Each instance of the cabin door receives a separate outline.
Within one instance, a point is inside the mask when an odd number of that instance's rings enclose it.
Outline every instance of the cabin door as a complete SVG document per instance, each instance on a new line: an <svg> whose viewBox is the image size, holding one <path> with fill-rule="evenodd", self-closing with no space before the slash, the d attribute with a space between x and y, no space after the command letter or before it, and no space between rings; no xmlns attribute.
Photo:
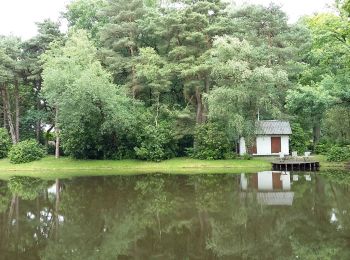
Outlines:
<svg viewBox="0 0 350 260"><path fill-rule="evenodd" d="M271 153L280 153L281 151L281 137L271 137Z"/></svg>

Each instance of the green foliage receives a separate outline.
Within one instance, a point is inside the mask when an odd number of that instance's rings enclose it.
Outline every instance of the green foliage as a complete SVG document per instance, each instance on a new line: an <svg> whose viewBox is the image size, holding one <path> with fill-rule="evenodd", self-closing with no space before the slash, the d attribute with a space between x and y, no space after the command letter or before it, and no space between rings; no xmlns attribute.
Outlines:
<svg viewBox="0 0 350 260"><path fill-rule="evenodd" d="M22 141L12 146L9 152L8 156L10 160L11 163L18 164L31 162L36 160L40 160L42 158L46 155L45 149L35 140L29 139L31 140L28 140Z"/></svg>
<svg viewBox="0 0 350 260"><path fill-rule="evenodd" d="M229 160L236 159L238 158L238 154L234 152L230 151L228 153L227 151L224 155L224 159Z"/></svg>
<svg viewBox="0 0 350 260"><path fill-rule="evenodd" d="M97 51L95 47L89 39L85 31L80 30L73 33L69 38L64 46L57 46L52 50L47 52L43 57L45 61L43 74L44 84L44 88L43 92L49 103L59 111L58 120L56 123L61 128L62 144L65 153L76 158L87 159L97 159L109 157L112 153L106 147L114 148L117 133L126 131L126 127L133 125L134 116L134 104L123 93L116 85L112 84L110 74L105 71L100 63L97 59ZM112 142L112 146L108 145Z"/></svg>
<svg viewBox="0 0 350 260"><path fill-rule="evenodd" d="M170 158L174 157L176 153L177 145L173 135L172 126L166 123L162 122L157 126L149 125L144 128L144 131L141 136L141 142L139 147L135 147L137 157L143 160L155 161L159 161Z"/></svg>
<svg viewBox="0 0 350 260"><path fill-rule="evenodd" d="M253 156L247 153L246 153L242 156L240 157L245 160L249 160L253 159Z"/></svg>
<svg viewBox="0 0 350 260"><path fill-rule="evenodd" d="M7 156L12 144L10 137L6 129L4 128L0 128L0 159L7 157Z"/></svg>
<svg viewBox="0 0 350 260"><path fill-rule="evenodd" d="M1 102L3 109L10 117L5 118L12 140L16 141L16 110L20 111L20 136L22 140L33 138L43 142L43 125L55 126L61 137L61 147L67 155L82 159L123 158L138 158L157 160L173 156L175 139L180 143L176 156L183 156L187 148L193 146L195 125L215 121L232 144L242 136L248 141L253 139L255 121L259 112L261 119L270 119L294 116L295 121L301 123L294 131L291 143L292 149L301 152L306 151L307 133L313 132L313 149L322 138L330 143L345 144L350 143L350 133L349 48L350 37L349 0L336 1L339 13L313 15L294 24L288 23L288 18L278 5L245 5L229 10L227 0L178 1L140 0L75 0L69 3L63 15L67 19L69 29L66 36L60 32L58 23L47 20L38 23L38 35L24 42L13 36L0 36L0 82L4 95ZM163 130L148 126L150 116L156 125L160 122L172 123L174 136L168 142L152 137ZM192 151L193 156L208 158L218 157L231 158L236 157L229 152L225 155L207 153L201 154L195 146Z"/></svg>
<svg viewBox="0 0 350 260"><path fill-rule="evenodd" d="M319 122L327 108L331 102L331 98L330 94L326 89L321 86L299 86L298 88L293 90L289 90L286 99L286 108L292 113L301 116L305 122L310 121L311 125Z"/></svg>
<svg viewBox="0 0 350 260"><path fill-rule="evenodd" d="M348 147L333 146L328 152L327 155L327 160L333 162L341 162L349 159L350 157L350 151Z"/></svg>
<svg viewBox="0 0 350 260"><path fill-rule="evenodd" d="M316 145L315 149L315 153L318 154L327 155L327 154L333 146L331 143L321 141L321 142Z"/></svg>
<svg viewBox="0 0 350 260"><path fill-rule="evenodd" d="M213 123L205 123L207 124L202 124L196 127L195 134L195 143L192 155L193 158L200 159L214 160L219 159L224 159L226 154L230 151L230 147L228 139L225 133L220 128L217 124Z"/></svg>
<svg viewBox="0 0 350 260"><path fill-rule="evenodd" d="M248 136L253 134L254 127L253 126L257 113L271 117L275 117L280 114L281 106L282 108L281 90L288 81L287 72L278 68L270 68L260 64L254 60L258 48L253 46L247 41L230 36L217 37L214 42L209 63L215 64L212 70L211 75L217 84L208 96L209 112L209 117L215 121L219 121L221 125L227 132L231 140L236 140L241 136Z"/></svg>
<svg viewBox="0 0 350 260"><path fill-rule="evenodd" d="M98 39L98 33L100 29L106 22L107 18L103 18L98 16L99 11L106 6L107 1L103 0L75 0L70 3L67 7L67 11L64 13L64 17L68 20L69 26L78 29L82 29L87 30L93 39Z"/></svg>
<svg viewBox="0 0 350 260"><path fill-rule="evenodd" d="M334 106L327 111L322 122L323 124L322 138L326 140L329 143L336 143L341 144L346 143L350 143L350 108L342 105Z"/></svg>
<svg viewBox="0 0 350 260"><path fill-rule="evenodd" d="M300 154L304 154L308 149L309 139L310 139L307 133L304 131L299 123L294 123L291 125L292 131L292 135L290 141L291 150L293 151L297 151L299 155Z"/></svg>

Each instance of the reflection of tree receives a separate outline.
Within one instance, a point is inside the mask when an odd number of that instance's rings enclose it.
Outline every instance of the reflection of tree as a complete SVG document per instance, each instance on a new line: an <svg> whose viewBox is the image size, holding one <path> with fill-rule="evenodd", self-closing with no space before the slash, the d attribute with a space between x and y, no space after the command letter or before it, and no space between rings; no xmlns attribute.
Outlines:
<svg viewBox="0 0 350 260"><path fill-rule="evenodd" d="M24 177L20 176L14 176L16 177L11 177L8 182L8 186L11 192L26 200L34 200L38 195L44 191L48 184L48 182L37 178Z"/></svg>
<svg viewBox="0 0 350 260"><path fill-rule="evenodd" d="M144 200L145 204L144 213L149 214L156 217L159 231L160 238L162 233L161 228L161 224L160 215L166 215L170 212L173 207L173 201L170 201L167 193L164 188L165 180L160 176L151 176L138 181L135 188L138 191L140 191L140 200Z"/></svg>
<svg viewBox="0 0 350 260"><path fill-rule="evenodd" d="M50 211L50 204L43 192L48 184L48 182L38 179L34 179L26 177L12 177L7 183L1 182L1 190L7 189L6 190L8 201L6 209L0 213L0 219L3 219L0 223L0 237L5 239L0 241L0 251L4 257L4 259L38 259L38 246L46 243L50 219L44 218L41 215L44 210Z"/></svg>
<svg viewBox="0 0 350 260"><path fill-rule="evenodd" d="M348 184L331 181L320 175L312 177L313 182L307 182L303 177L293 184L292 190L295 194L292 207L286 206L270 206L258 204L253 187L246 192L240 190L238 175L182 176L150 175L149 176L82 178L70 180L55 180L56 193L45 193L47 186L29 178L28 183L36 183L37 188L25 189L26 183L19 189L14 189L24 197L12 200L9 183L0 182L0 250L7 259L86 259L115 259L120 258L151 259L155 258L162 259L288 259L298 257L302 259L325 259L329 258L348 259L347 245L350 224L349 188ZM12 207L13 215L10 222L9 216Z"/></svg>

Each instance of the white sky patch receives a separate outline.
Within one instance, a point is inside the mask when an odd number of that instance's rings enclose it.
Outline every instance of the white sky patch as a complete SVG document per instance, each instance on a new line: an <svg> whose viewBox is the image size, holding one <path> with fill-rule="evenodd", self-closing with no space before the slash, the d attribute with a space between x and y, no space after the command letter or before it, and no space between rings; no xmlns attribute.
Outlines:
<svg viewBox="0 0 350 260"><path fill-rule="evenodd" d="M28 39L36 35L37 31L36 22L40 22L47 18L56 21L60 18L60 13L64 11L66 5L72 0L0 0L0 35L11 35L19 36L23 39ZM254 4L260 4L267 5L271 2L281 5L283 10L288 14L291 22L297 21L300 16L309 15L320 12L331 11L327 6L331 6L334 2L334 0L225 0L231 2L236 2L239 6L243 3ZM67 26L63 23L63 29Z"/></svg>
<svg viewBox="0 0 350 260"><path fill-rule="evenodd" d="M0 35L11 35L19 36L23 39L28 39L36 35L37 29L36 22L41 22L45 19L49 18L54 21L58 21L61 12L65 10L65 6L71 1L69 0L0 0Z"/></svg>
<svg viewBox="0 0 350 260"><path fill-rule="evenodd" d="M280 6L285 13L287 13L290 22L295 22L301 17L307 15L312 15L316 13L331 12L334 4L335 0L227 0L230 2L234 2L238 5L247 4L261 4L267 6L272 2Z"/></svg>

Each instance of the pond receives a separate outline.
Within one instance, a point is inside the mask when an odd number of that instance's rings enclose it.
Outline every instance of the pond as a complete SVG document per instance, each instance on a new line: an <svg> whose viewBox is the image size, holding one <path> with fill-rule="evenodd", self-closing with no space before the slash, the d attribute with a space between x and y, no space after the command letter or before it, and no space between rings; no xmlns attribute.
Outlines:
<svg viewBox="0 0 350 260"><path fill-rule="evenodd" d="M14 177L7 181L0 181L0 259L20 260L37 259L211 259L350 259L350 177L350 173L333 171L325 173L262 172L250 174L230 175L196 175L192 176L156 175L76 178L51 181L47 181L25 177Z"/></svg>

